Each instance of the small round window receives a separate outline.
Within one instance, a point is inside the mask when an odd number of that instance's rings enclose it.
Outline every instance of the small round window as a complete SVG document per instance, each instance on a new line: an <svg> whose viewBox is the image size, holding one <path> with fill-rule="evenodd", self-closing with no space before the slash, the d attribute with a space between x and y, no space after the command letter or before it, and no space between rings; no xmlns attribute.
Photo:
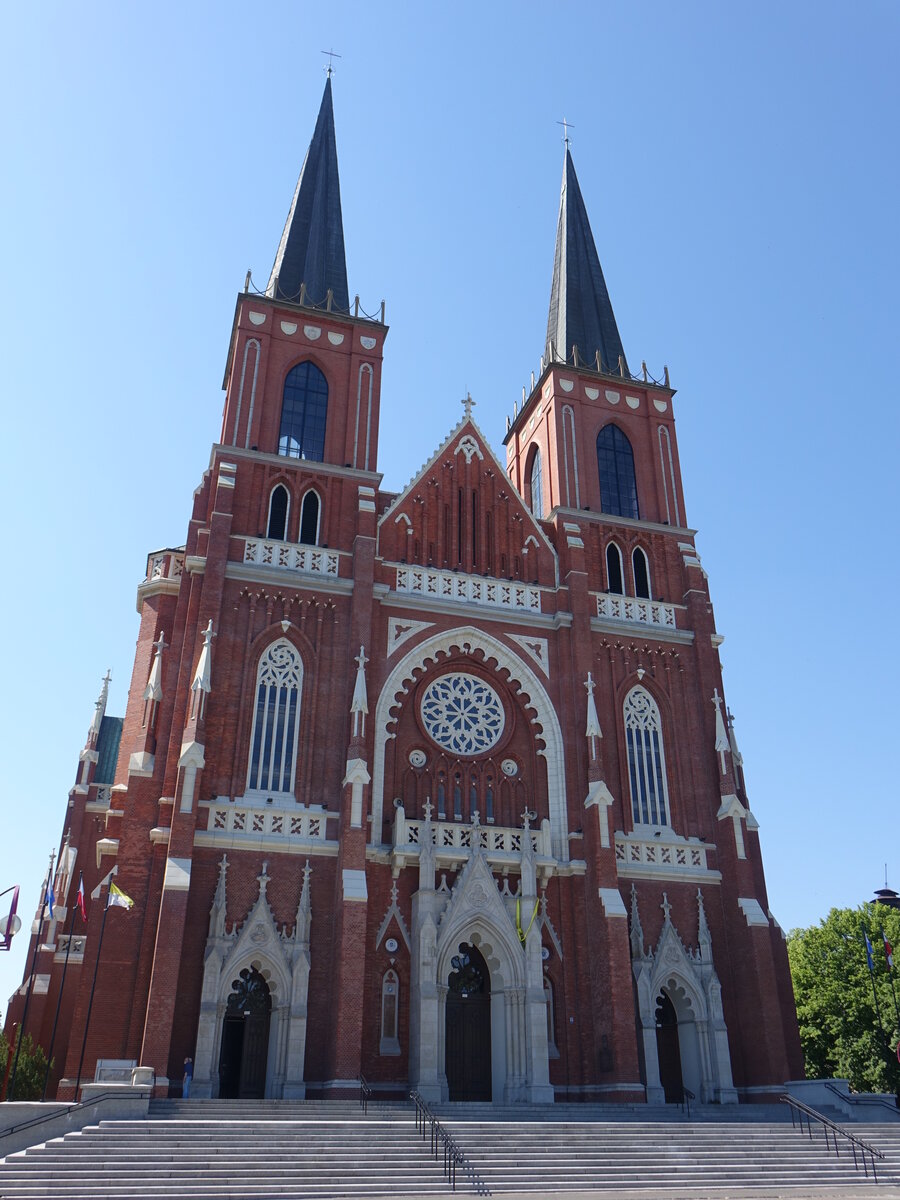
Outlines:
<svg viewBox="0 0 900 1200"><path fill-rule="evenodd" d="M503 705L497 693L479 677L463 673L441 675L428 685L422 697L420 708L423 725L429 737L446 750L459 755L474 755L489 751L501 738L505 723Z"/></svg>

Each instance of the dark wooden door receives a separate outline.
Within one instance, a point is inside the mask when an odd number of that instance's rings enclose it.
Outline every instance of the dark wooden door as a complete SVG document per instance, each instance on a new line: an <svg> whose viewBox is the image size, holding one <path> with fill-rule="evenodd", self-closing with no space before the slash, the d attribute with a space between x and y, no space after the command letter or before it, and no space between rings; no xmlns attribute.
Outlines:
<svg viewBox="0 0 900 1200"><path fill-rule="evenodd" d="M683 1103L683 1082L677 1016L671 1001L664 992L658 1001L657 1014L657 1046L660 1080L665 1096L666 1103Z"/></svg>
<svg viewBox="0 0 900 1200"><path fill-rule="evenodd" d="M233 982L223 1027L219 1069L220 1080L219 1095L224 1098L258 1099L265 1096L271 998L268 986L263 976L254 968L244 968Z"/></svg>
<svg viewBox="0 0 900 1200"><path fill-rule="evenodd" d="M450 1101L490 1101L492 1097L491 1047L491 1003L489 973L483 958L475 947L462 944L453 960L454 972L450 976L446 1004L445 1067Z"/></svg>
<svg viewBox="0 0 900 1200"><path fill-rule="evenodd" d="M239 1014L235 1016L229 1015L224 1019L219 1065L219 1097L229 1099L238 1098L240 1091L244 1022L243 1016Z"/></svg>
<svg viewBox="0 0 900 1200"><path fill-rule="evenodd" d="M268 1050L269 1012L250 1012L244 1019L244 1030L240 1074L239 1097L243 1099L262 1099L265 1094L266 1073Z"/></svg>

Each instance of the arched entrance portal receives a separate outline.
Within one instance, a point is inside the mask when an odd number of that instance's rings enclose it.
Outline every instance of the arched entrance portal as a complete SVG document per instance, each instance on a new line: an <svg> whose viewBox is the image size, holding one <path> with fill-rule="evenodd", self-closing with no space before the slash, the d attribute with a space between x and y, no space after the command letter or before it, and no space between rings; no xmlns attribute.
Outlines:
<svg viewBox="0 0 900 1200"><path fill-rule="evenodd" d="M224 1098L256 1099L264 1097L265 1093L270 1017L272 1004L270 991L265 979L255 968L246 968L240 971L240 977L233 981L223 1023L219 1064L219 1097Z"/></svg>
<svg viewBox="0 0 900 1200"><path fill-rule="evenodd" d="M683 1081L678 1026L678 1019L673 1003L664 990L658 997L655 1016L657 1028L657 1047L660 1083L664 1091L665 1103L681 1103L683 1099Z"/></svg>
<svg viewBox="0 0 900 1200"><path fill-rule="evenodd" d="M476 947L462 942L451 962L453 969L449 977L446 1010L445 1066L450 1101L488 1101L492 1100L490 973L483 957Z"/></svg>

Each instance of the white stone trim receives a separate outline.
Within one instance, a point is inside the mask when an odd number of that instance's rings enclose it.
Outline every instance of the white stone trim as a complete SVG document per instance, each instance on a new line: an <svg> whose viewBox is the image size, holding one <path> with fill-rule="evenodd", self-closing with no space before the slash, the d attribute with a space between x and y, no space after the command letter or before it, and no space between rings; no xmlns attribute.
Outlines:
<svg viewBox="0 0 900 1200"><path fill-rule="evenodd" d="M601 888L597 891L604 908L604 912L607 917L627 917L627 911L620 892L616 889L605 888Z"/></svg>
<svg viewBox="0 0 900 1200"><path fill-rule="evenodd" d="M189 891L192 865L190 858L183 858L167 857L163 887L163 891Z"/></svg>
<svg viewBox="0 0 900 1200"><path fill-rule="evenodd" d="M368 897L367 890L366 875L365 870L344 868L342 872L343 901L367 901Z"/></svg>
<svg viewBox="0 0 900 1200"><path fill-rule="evenodd" d="M759 926L768 927L769 923L769 919L756 898L739 897L737 902L745 917L748 926Z"/></svg>
<svg viewBox="0 0 900 1200"><path fill-rule="evenodd" d="M527 692L530 699L528 707L537 714L532 723L540 728L538 735L545 745L537 751L546 761L548 798L553 854L559 861L569 861L564 750L562 732L555 709L542 683L532 668L506 645L484 631L468 625L434 635L411 649L397 664L385 682L379 695L374 719L375 739L372 796L372 843L380 843L384 796L385 747L388 739L396 735L388 728L396 722L390 710L401 705L407 692L406 685L415 671L436 662L440 653L449 654L454 646L468 653L481 649L489 666L495 660L495 670L507 670L510 684L517 684L519 694Z"/></svg>

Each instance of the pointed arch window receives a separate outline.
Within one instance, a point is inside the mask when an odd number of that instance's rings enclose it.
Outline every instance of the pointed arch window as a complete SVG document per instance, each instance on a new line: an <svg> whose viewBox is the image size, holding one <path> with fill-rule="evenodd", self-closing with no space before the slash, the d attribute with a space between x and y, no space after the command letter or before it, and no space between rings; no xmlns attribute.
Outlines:
<svg viewBox="0 0 900 1200"><path fill-rule="evenodd" d="M637 546L632 552L632 560L635 590L635 597L651 599L649 564L645 551Z"/></svg>
<svg viewBox="0 0 900 1200"><path fill-rule="evenodd" d="M257 672L256 697L251 735L247 790L292 795L294 791L303 667L299 651L286 639L279 639L266 648L260 660Z"/></svg>
<svg viewBox="0 0 900 1200"><path fill-rule="evenodd" d="M328 398L328 385L324 375L313 362L305 361L292 368L285 379L278 451L281 455L315 461L323 461Z"/></svg>
<svg viewBox="0 0 900 1200"><path fill-rule="evenodd" d="M616 543L610 542L607 547L606 554L607 578L607 591L613 594L624 595L624 577L622 557L620 548Z"/></svg>
<svg viewBox="0 0 900 1200"><path fill-rule="evenodd" d="M628 765L634 825L667 825L669 809L663 740L659 708L650 693L641 687L635 687L627 696L624 703L624 714Z"/></svg>
<svg viewBox="0 0 900 1200"><path fill-rule="evenodd" d="M542 461L540 449L536 447L531 463L531 467L529 475L529 506L533 515L537 519L543 519Z"/></svg>
<svg viewBox="0 0 900 1200"><path fill-rule="evenodd" d="M318 494L313 489L309 489L304 496L301 506L299 538L299 542L303 544L315 545L319 544L321 506Z"/></svg>
<svg viewBox="0 0 900 1200"><path fill-rule="evenodd" d="M279 484L272 490L270 495L266 537L275 540L285 540L287 533L287 522L289 507L289 494L285 485Z"/></svg>
<svg viewBox="0 0 900 1200"><path fill-rule="evenodd" d="M384 975L382 981L380 1055L400 1055L399 1032L399 979L395 971L389 969Z"/></svg>
<svg viewBox="0 0 900 1200"><path fill-rule="evenodd" d="M597 439L598 470L601 496L601 510L606 513L635 519L639 517L633 450L627 437L615 424L609 424L599 431Z"/></svg>

